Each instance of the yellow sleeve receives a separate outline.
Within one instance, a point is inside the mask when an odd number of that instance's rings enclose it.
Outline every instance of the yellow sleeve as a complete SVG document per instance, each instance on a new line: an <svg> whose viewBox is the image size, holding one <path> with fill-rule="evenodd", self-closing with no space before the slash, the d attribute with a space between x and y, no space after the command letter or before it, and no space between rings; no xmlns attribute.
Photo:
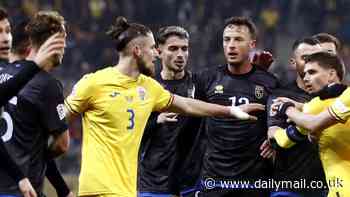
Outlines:
<svg viewBox="0 0 350 197"><path fill-rule="evenodd" d="M340 122L345 123L350 117L350 88L348 87L335 101L328 109L329 113L337 120Z"/></svg>
<svg viewBox="0 0 350 197"><path fill-rule="evenodd" d="M274 135L274 138L276 142L280 147L285 148L290 148L296 144L296 142L295 142L288 136L287 131L288 130L280 128L278 129L277 129ZM299 127L297 127L297 128L301 135L302 135L306 136L308 133L308 131L303 128Z"/></svg>
<svg viewBox="0 0 350 197"><path fill-rule="evenodd" d="M295 142L291 141L288 136L286 131L285 130L285 129L284 129L281 128L277 129L274 135L274 140L275 138L276 142L280 147L285 148L290 148L295 145Z"/></svg>
<svg viewBox="0 0 350 197"><path fill-rule="evenodd" d="M155 95L155 101L153 109L153 111L164 111L171 105L173 100L173 96L170 92L166 90L157 82L153 80L153 86L155 89L156 94Z"/></svg>
<svg viewBox="0 0 350 197"><path fill-rule="evenodd" d="M94 93L92 79L92 75L91 74L87 75L86 75L75 84L71 93L65 100L65 105L68 111L75 114L80 114L82 113L88 108L91 101Z"/></svg>

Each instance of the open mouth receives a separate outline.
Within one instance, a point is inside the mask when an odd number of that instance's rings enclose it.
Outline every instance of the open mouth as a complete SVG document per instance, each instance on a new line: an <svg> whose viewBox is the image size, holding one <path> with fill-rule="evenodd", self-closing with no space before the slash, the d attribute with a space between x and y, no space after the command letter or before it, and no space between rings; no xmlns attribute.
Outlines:
<svg viewBox="0 0 350 197"><path fill-rule="evenodd" d="M312 91L313 90L312 85L308 84L305 84L305 87L307 91Z"/></svg>
<svg viewBox="0 0 350 197"><path fill-rule="evenodd" d="M229 52L228 55L230 57L234 57L238 56L238 53L236 52Z"/></svg>
<svg viewBox="0 0 350 197"><path fill-rule="evenodd" d="M11 49L10 48L9 46L4 46L6 47L0 47L0 52L7 52Z"/></svg>
<svg viewBox="0 0 350 197"><path fill-rule="evenodd" d="M178 65L183 65L185 63L182 61L175 61L174 63Z"/></svg>
<svg viewBox="0 0 350 197"><path fill-rule="evenodd" d="M174 64L179 67L183 67L184 65L184 61L174 61Z"/></svg>

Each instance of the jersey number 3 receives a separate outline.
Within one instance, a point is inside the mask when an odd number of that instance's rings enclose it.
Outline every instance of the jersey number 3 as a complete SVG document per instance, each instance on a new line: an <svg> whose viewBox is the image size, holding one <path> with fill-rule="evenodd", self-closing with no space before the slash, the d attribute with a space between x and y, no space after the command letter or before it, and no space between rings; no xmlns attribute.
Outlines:
<svg viewBox="0 0 350 197"><path fill-rule="evenodd" d="M135 116L134 110L132 109L127 109L127 111L129 114L130 115L129 120L129 126L127 126L128 131L129 130L132 130L134 128L135 124L134 120Z"/></svg>

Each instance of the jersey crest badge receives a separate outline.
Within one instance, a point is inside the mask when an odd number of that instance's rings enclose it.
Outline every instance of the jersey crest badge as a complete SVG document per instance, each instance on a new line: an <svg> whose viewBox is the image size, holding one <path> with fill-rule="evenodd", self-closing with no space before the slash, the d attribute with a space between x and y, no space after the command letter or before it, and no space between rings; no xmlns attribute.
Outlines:
<svg viewBox="0 0 350 197"><path fill-rule="evenodd" d="M144 101L146 98L146 89L143 87L137 87L138 97L139 95L140 100Z"/></svg>
<svg viewBox="0 0 350 197"><path fill-rule="evenodd" d="M223 94L224 89L223 85L219 85L215 86L215 92L213 93L219 94Z"/></svg>
<svg viewBox="0 0 350 197"><path fill-rule="evenodd" d="M264 87L259 85L256 85L255 90L255 96L258 100L259 99L263 98L264 94Z"/></svg>
<svg viewBox="0 0 350 197"><path fill-rule="evenodd" d="M60 120L63 120L65 117L66 113L65 109L64 104L58 104L56 108L58 115Z"/></svg>

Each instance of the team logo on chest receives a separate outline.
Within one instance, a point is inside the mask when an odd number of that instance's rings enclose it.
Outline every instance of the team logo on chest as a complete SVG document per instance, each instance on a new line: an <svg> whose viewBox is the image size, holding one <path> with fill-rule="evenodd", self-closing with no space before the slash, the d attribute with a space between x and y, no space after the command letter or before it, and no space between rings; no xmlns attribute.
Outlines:
<svg viewBox="0 0 350 197"><path fill-rule="evenodd" d="M223 94L224 89L223 85L217 85L216 84L214 93L217 94Z"/></svg>
<svg viewBox="0 0 350 197"><path fill-rule="evenodd" d="M146 98L146 89L143 87L139 86L138 88L137 86L137 92L139 97L141 101L144 101Z"/></svg>
<svg viewBox="0 0 350 197"><path fill-rule="evenodd" d="M117 92L113 92L110 94L110 98L111 96L112 98L117 96L121 93Z"/></svg>
<svg viewBox="0 0 350 197"><path fill-rule="evenodd" d="M264 94L264 87L259 85L256 85L255 88L255 96L258 100L259 99L263 98Z"/></svg>

